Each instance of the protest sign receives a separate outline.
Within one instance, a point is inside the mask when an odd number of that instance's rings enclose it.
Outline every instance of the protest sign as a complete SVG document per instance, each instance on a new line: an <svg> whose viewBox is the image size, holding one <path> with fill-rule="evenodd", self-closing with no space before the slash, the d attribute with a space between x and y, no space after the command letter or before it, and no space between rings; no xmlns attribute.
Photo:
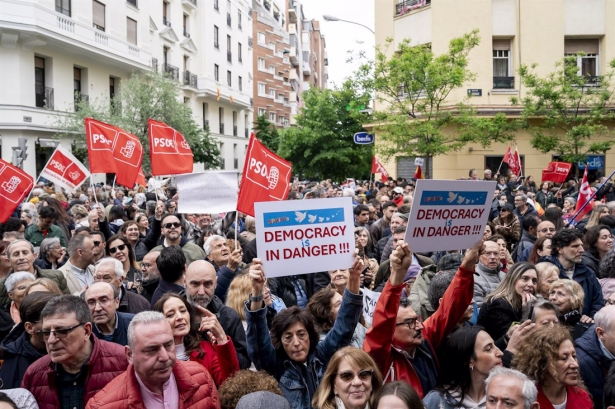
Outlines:
<svg viewBox="0 0 615 409"><path fill-rule="evenodd" d="M235 210L237 201L237 172L233 171L206 171L208 172L179 175L176 176L177 186L179 196L178 205L178 213L221 213Z"/></svg>
<svg viewBox="0 0 615 409"><path fill-rule="evenodd" d="M373 291L364 288L362 289L363 297L363 310L362 312L365 322L367 328L371 327L373 319L373 314L377 303L381 293Z"/></svg>
<svg viewBox="0 0 615 409"><path fill-rule="evenodd" d="M41 176L72 193L91 175L85 166L69 151L62 147L62 145L58 145L55 151L50 158L46 165L41 172Z"/></svg>
<svg viewBox="0 0 615 409"><path fill-rule="evenodd" d="M354 260L353 256L355 247L352 202L349 197L298 201L258 202L254 204L255 212L258 256L262 261L267 278L350 268Z"/></svg>
<svg viewBox="0 0 615 409"><path fill-rule="evenodd" d="M482 237L494 196L496 181L485 181L478 183L470 181L426 180L417 180L417 184L405 238L411 250L415 252L425 252L462 249L470 248Z"/></svg>

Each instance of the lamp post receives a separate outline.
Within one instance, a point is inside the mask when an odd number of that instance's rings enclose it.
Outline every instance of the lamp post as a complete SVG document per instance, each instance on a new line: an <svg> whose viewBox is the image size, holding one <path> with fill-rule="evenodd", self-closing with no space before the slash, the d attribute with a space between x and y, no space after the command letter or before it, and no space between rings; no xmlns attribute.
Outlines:
<svg viewBox="0 0 615 409"><path fill-rule="evenodd" d="M367 29L375 35L375 32L370 28L363 24L352 21L341 19L334 16L327 15L323 15L323 19L326 21L332 22L339 21L345 22L358 25L363 27Z"/></svg>

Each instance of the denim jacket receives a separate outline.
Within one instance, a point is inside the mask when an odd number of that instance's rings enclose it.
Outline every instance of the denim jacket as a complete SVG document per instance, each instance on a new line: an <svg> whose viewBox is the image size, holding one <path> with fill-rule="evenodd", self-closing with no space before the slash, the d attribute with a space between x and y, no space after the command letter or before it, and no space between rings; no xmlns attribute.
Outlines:
<svg viewBox="0 0 615 409"><path fill-rule="evenodd" d="M247 321L247 334L248 354L258 370L264 370L271 374L278 380L280 388L293 409L311 409L311 398L307 386L298 363L289 359L283 351L278 355L272 344L266 318L266 308L250 311L248 302L244 305ZM307 369L311 371L317 384L320 382L330 359L337 350L350 344L356 326L361 316L363 298L361 294L357 295L345 290L337 319L325 339L312 348L307 360Z"/></svg>

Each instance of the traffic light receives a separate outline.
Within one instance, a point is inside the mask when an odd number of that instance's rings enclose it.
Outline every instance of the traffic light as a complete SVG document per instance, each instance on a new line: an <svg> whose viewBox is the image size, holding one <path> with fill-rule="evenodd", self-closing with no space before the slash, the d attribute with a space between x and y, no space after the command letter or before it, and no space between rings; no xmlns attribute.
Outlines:
<svg viewBox="0 0 615 409"><path fill-rule="evenodd" d="M13 165L23 169L23 163L27 157L27 139L22 137L18 138L18 147L12 147L13 151Z"/></svg>

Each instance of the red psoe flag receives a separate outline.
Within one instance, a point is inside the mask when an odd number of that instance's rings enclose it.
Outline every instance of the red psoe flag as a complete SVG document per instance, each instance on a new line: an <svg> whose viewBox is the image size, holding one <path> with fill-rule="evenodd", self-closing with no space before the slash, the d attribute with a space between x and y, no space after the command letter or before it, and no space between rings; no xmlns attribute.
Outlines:
<svg viewBox="0 0 615 409"><path fill-rule="evenodd" d="M135 183L140 186L147 187L147 183L142 168L140 168L137 178Z"/></svg>
<svg viewBox="0 0 615 409"><path fill-rule="evenodd" d="M134 135L122 129L90 118L85 118L86 138L91 173L116 173L116 183L129 188L133 188L142 164L143 152L143 148L138 138Z"/></svg>
<svg viewBox="0 0 615 409"><path fill-rule="evenodd" d="M414 178L418 180L419 179L424 179L424 177L421 166L419 165L418 165L414 174Z"/></svg>
<svg viewBox="0 0 615 409"><path fill-rule="evenodd" d="M520 176L521 166L519 155L517 151L513 152L509 146L503 159L503 160L508 166L511 172L517 176Z"/></svg>
<svg viewBox="0 0 615 409"><path fill-rule="evenodd" d="M383 165L379 162L375 156L373 156L371 173L380 173L381 175L381 180L385 183L388 179L389 175Z"/></svg>
<svg viewBox="0 0 615 409"><path fill-rule="evenodd" d="M72 193L90 176L90 173L84 165L69 151L64 148L59 144L48 162L41 172L41 176Z"/></svg>
<svg viewBox="0 0 615 409"><path fill-rule="evenodd" d="M252 133L250 139L243 169L242 181L240 187L237 205L237 210L250 216L254 216L254 202L279 201L286 200L290 187L290 180L292 173L292 167L290 163L267 149Z"/></svg>
<svg viewBox="0 0 615 409"><path fill-rule="evenodd" d="M594 208L594 202L590 200L593 193L591 189L587 179L588 173L588 166L586 166L580 188L575 210L575 215L587 202L587 204L580 213L576 216L574 220L578 222L580 220L589 212Z"/></svg>
<svg viewBox="0 0 615 409"><path fill-rule="evenodd" d="M22 170L5 161L0 158L0 222L5 223L11 215L33 188L34 182L33 178Z"/></svg>
<svg viewBox="0 0 615 409"><path fill-rule="evenodd" d="M193 154L189 145L181 133L162 122L156 121L152 119L148 119L148 134L150 145L150 152L152 175L157 176L193 173Z"/></svg>
<svg viewBox="0 0 615 409"><path fill-rule="evenodd" d="M542 172L542 182L546 182L561 183L565 182L566 178L570 171L572 164L563 162L551 162Z"/></svg>

